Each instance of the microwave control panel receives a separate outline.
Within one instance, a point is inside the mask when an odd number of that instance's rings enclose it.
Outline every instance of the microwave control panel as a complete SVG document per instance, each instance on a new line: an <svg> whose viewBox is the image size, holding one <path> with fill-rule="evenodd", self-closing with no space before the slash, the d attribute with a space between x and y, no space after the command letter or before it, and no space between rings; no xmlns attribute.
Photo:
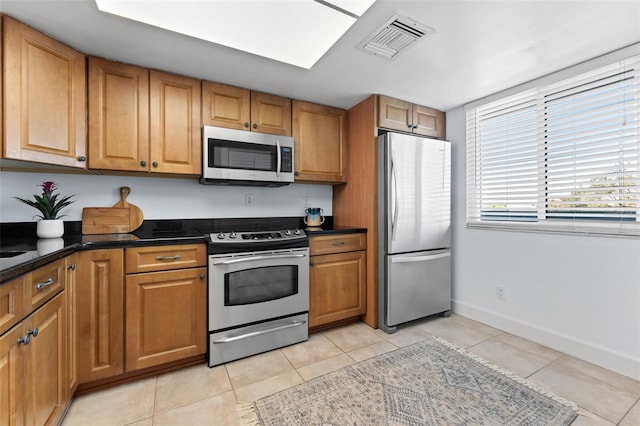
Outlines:
<svg viewBox="0 0 640 426"><path fill-rule="evenodd" d="M293 155L292 148L288 147L281 147L281 172L293 172Z"/></svg>

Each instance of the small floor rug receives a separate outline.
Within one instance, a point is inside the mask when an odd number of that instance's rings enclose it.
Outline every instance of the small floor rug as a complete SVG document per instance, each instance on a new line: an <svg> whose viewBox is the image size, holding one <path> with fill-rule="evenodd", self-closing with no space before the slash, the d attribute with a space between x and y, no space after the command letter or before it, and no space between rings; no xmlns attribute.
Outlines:
<svg viewBox="0 0 640 426"><path fill-rule="evenodd" d="M243 417L247 424L288 426L295 425L351 426L428 425L570 425L577 416L575 404L546 392L527 381L485 361L439 338L434 338L360 362L258 400L246 408Z"/></svg>

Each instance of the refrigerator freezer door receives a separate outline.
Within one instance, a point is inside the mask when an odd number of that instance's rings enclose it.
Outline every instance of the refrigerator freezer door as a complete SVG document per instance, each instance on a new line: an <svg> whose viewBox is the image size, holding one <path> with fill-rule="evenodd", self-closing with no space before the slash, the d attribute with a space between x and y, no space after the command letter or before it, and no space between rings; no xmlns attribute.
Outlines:
<svg viewBox="0 0 640 426"><path fill-rule="evenodd" d="M393 254L450 247L450 193L451 189L450 178L451 170L450 161L451 155L449 142L399 134L387 134L381 137L384 142L385 205L383 209L386 225L386 253Z"/></svg>
<svg viewBox="0 0 640 426"><path fill-rule="evenodd" d="M451 310L450 250L439 250L431 252L422 252L399 255L386 256L386 302L385 325L389 327L431 315Z"/></svg>

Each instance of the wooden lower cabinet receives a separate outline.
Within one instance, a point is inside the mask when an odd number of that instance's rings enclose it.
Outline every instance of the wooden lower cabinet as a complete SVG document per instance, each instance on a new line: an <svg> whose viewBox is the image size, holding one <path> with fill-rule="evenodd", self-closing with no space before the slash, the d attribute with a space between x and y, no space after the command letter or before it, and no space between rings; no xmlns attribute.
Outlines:
<svg viewBox="0 0 640 426"><path fill-rule="evenodd" d="M24 410L25 400L25 386L26 380L24 376L24 346L16 342L24 336L24 327L21 323L0 336L0 424L10 426L25 424L25 414Z"/></svg>
<svg viewBox="0 0 640 426"><path fill-rule="evenodd" d="M126 275L126 370L130 371L162 364L188 357L206 353L206 267Z"/></svg>
<svg viewBox="0 0 640 426"><path fill-rule="evenodd" d="M64 307L64 293L60 293L6 333L0 337L0 409L0 425L40 425L57 424L63 414L70 396L67 391L66 368L66 331Z"/></svg>
<svg viewBox="0 0 640 426"><path fill-rule="evenodd" d="M78 379L81 390L135 376L138 370L201 356L206 353L206 297L207 293L206 276L206 244L187 244L182 245L155 246L84 251L77 253L76 271L77 287L77 343Z"/></svg>
<svg viewBox="0 0 640 426"><path fill-rule="evenodd" d="M312 236L310 240L310 291L309 326L312 328L360 316L366 312L366 234L350 234L346 235L334 235Z"/></svg>
<svg viewBox="0 0 640 426"><path fill-rule="evenodd" d="M118 375L124 373L124 258L123 249L106 249L79 252L76 265L77 297L79 302L77 306L77 338L78 380L80 384Z"/></svg>

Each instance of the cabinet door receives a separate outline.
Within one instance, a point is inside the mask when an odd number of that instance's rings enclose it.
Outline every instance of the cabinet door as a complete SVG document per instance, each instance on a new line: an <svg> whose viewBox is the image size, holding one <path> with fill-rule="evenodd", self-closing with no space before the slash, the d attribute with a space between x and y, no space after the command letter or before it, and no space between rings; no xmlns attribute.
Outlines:
<svg viewBox="0 0 640 426"><path fill-rule="evenodd" d="M86 168L86 100L86 68L84 55L4 15L3 78L4 96L4 158L23 160L81 168Z"/></svg>
<svg viewBox="0 0 640 426"><path fill-rule="evenodd" d="M65 354L66 361L67 385L66 392L69 399L72 397L78 385L77 352L77 279L76 272L77 252L65 259L66 274L65 287L65 303L67 346Z"/></svg>
<svg viewBox="0 0 640 426"><path fill-rule="evenodd" d="M32 333L29 344L25 346L25 382L26 424L35 425L56 424L66 408L66 333L64 309L64 294L60 294L24 320L25 334Z"/></svg>
<svg viewBox="0 0 640 426"><path fill-rule="evenodd" d="M380 95L378 98L378 126L384 128L406 132L412 132L413 118L412 104L408 102L403 101L385 96Z"/></svg>
<svg viewBox="0 0 640 426"><path fill-rule="evenodd" d="M310 261L310 293L309 326L313 327L357 316L366 313L366 292L365 288L366 272L365 251L352 252L318 256L311 256Z"/></svg>
<svg viewBox="0 0 640 426"><path fill-rule="evenodd" d="M345 150L346 125L347 127L346 111L339 109L303 102L293 101L293 132L295 143L295 157L296 180L305 181L314 181L335 183L344 182Z"/></svg>
<svg viewBox="0 0 640 426"><path fill-rule="evenodd" d="M150 75L150 150L151 172L200 175L202 166L201 161L201 113L200 109L201 101L201 89L199 80L151 70Z"/></svg>
<svg viewBox="0 0 640 426"><path fill-rule="evenodd" d="M246 130L250 130L250 105L251 99L249 90L241 88L203 81L202 84L202 124L227 128Z"/></svg>
<svg viewBox="0 0 640 426"><path fill-rule="evenodd" d="M24 327L21 323L0 336L0 425L16 426L25 425L24 414L24 393L25 389L24 372L24 345L17 342L24 336Z"/></svg>
<svg viewBox="0 0 640 426"><path fill-rule="evenodd" d="M291 99L258 92L251 92L251 131L280 135L291 136L292 132L292 115Z"/></svg>
<svg viewBox="0 0 640 426"><path fill-rule="evenodd" d="M131 371L206 353L206 267L182 270L126 275L126 370Z"/></svg>
<svg viewBox="0 0 640 426"><path fill-rule="evenodd" d="M147 69L90 57L89 62L89 168L128 171L149 171L149 73Z"/></svg>
<svg viewBox="0 0 640 426"><path fill-rule="evenodd" d="M24 279L21 277L0 285L0 335L16 324L23 318L25 305L24 296Z"/></svg>
<svg viewBox="0 0 640 426"><path fill-rule="evenodd" d="M78 379L80 384L124 373L124 282L123 249L105 249L79 252L76 267L77 280L79 284L77 288L77 297L80 302L77 307L78 371Z"/></svg>
<svg viewBox="0 0 640 426"><path fill-rule="evenodd" d="M445 122L445 113L434 109L418 105L414 105L413 110L413 117L412 121L414 126L413 131L416 134L424 135L441 139L444 139L446 135Z"/></svg>

